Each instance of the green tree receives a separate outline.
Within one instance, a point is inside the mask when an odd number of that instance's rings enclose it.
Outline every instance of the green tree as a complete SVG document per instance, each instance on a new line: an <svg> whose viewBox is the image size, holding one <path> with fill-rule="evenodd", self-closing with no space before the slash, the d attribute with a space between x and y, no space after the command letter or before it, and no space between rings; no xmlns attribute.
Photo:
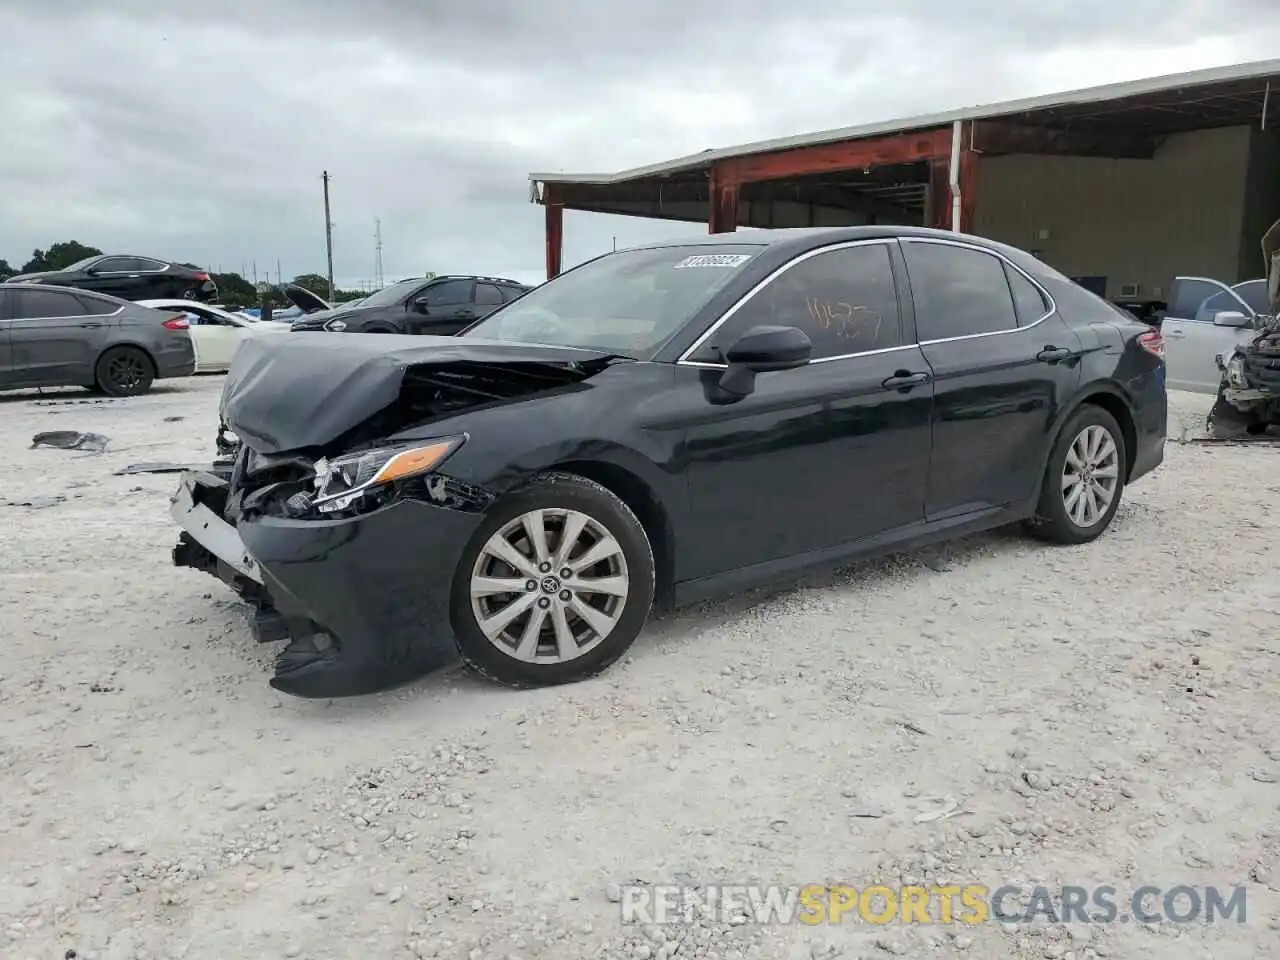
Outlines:
<svg viewBox="0 0 1280 960"><path fill-rule="evenodd" d="M210 274L218 289L219 299L223 304L241 308L256 305L259 300L258 294L252 283L237 273L226 273Z"/></svg>
<svg viewBox="0 0 1280 960"><path fill-rule="evenodd" d="M18 271L12 267L7 260L0 258L0 281L2 281L18 274Z"/></svg>
<svg viewBox="0 0 1280 960"><path fill-rule="evenodd" d="M32 257L21 269L22 274L37 272L60 270L88 257L100 255L104 252L96 247L87 246L75 241L53 243L47 250L34 249Z"/></svg>
<svg viewBox="0 0 1280 960"><path fill-rule="evenodd" d="M297 275L293 278L292 283L305 289L323 299L327 299L329 294L328 279L319 275L311 273Z"/></svg>

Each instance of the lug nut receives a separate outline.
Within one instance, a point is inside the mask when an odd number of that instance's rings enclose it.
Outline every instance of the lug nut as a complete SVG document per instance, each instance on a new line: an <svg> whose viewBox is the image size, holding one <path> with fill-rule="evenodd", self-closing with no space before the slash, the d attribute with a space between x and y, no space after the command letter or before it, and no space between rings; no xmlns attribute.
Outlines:
<svg viewBox="0 0 1280 960"><path fill-rule="evenodd" d="M536 581L531 579L531 580L526 581L525 587L526 591L531 592L537 589L537 585Z"/></svg>
<svg viewBox="0 0 1280 960"><path fill-rule="evenodd" d="M545 597L538 599L538 605L541 609L545 609L549 607L550 603L549 599Z"/></svg>
<svg viewBox="0 0 1280 960"><path fill-rule="evenodd" d="M566 567L560 571L560 577L563 579L567 579L573 576L573 572L570 568Z"/></svg>
<svg viewBox="0 0 1280 960"><path fill-rule="evenodd" d="M572 595L569 590L562 590L559 596L562 601L567 602L571 599Z"/></svg>
<svg viewBox="0 0 1280 960"><path fill-rule="evenodd" d="M538 568L540 572L545 573L549 572L551 568L551 563L545 562L540 564Z"/></svg>

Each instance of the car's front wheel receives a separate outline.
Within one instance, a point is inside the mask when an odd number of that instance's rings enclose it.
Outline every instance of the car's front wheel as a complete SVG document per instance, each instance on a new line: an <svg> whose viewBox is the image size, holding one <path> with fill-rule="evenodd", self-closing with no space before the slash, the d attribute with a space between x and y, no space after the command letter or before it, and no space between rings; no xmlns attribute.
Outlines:
<svg viewBox="0 0 1280 960"><path fill-rule="evenodd" d="M1108 528L1120 503L1128 467L1123 434L1114 417L1101 407L1087 403L1076 411L1066 424L1049 456L1036 515L1028 524L1030 531L1043 539L1064 544L1080 544L1094 540Z"/></svg>
<svg viewBox="0 0 1280 960"><path fill-rule="evenodd" d="M654 554L643 527L629 507L605 487L577 475L549 472L501 500L490 509L462 557L452 585L451 617L459 653L471 668L492 679L511 686L543 686L579 681L604 671L627 651L645 624L654 599Z"/></svg>

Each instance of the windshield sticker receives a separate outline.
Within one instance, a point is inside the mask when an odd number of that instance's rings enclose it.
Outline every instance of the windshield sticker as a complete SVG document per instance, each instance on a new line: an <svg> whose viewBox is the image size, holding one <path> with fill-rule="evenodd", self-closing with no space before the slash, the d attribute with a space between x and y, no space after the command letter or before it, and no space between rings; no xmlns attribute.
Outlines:
<svg viewBox="0 0 1280 960"><path fill-rule="evenodd" d="M751 255L742 255L717 254L715 255L698 255L690 256L675 265L676 269L700 267L720 267L735 268L751 259Z"/></svg>

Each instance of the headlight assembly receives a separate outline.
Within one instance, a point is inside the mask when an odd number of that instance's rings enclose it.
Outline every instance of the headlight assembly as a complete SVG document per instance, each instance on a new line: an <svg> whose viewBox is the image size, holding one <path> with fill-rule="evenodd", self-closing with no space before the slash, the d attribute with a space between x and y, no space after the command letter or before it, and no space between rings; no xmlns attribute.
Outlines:
<svg viewBox="0 0 1280 960"><path fill-rule="evenodd" d="M1242 357L1237 356L1233 356L1228 362L1226 366L1226 377L1228 385L1236 389L1245 389L1247 385Z"/></svg>
<svg viewBox="0 0 1280 960"><path fill-rule="evenodd" d="M347 328L347 324L342 319L335 319L328 321L324 326L325 331L337 332L344 332Z"/></svg>
<svg viewBox="0 0 1280 960"><path fill-rule="evenodd" d="M396 482L429 473L456 451L466 438L458 436L379 448L317 461L315 465L315 479L316 495L310 506L320 511L329 513L347 510L359 499L372 492L383 489Z"/></svg>

